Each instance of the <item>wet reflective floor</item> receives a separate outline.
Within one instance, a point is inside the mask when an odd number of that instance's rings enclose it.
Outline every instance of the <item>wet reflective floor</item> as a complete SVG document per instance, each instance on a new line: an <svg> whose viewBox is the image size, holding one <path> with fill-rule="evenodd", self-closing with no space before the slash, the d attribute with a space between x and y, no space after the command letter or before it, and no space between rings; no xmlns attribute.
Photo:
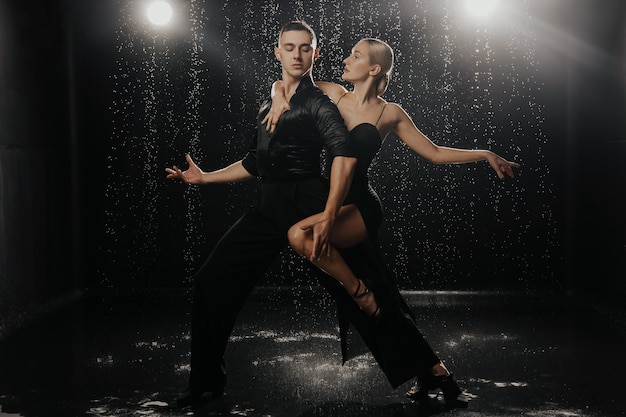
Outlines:
<svg viewBox="0 0 626 417"><path fill-rule="evenodd" d="M355 416L390 417L438 415L481 416L518 416L609 417L626 415L623 377L626 371L626 342L621 317L601 311L580 300L544 295L539 297L512 293L404 293L419 319L423 332L471 398L468 409L443 410L439 398L432 398L428 407L419 406L403 396L410 384L392 390L365 347L353 342L357 356L342 366L333 304L322 291L314 288L260 288L250 297L233 333L227 353L229 376L225 397L195 411L174 409L173 398L185 388L189 369L189 296L186 292L117 294L88 294L79 301L55 313L26 330L0 342L0 417L89 416L170 416L332 417Z"/></svg>

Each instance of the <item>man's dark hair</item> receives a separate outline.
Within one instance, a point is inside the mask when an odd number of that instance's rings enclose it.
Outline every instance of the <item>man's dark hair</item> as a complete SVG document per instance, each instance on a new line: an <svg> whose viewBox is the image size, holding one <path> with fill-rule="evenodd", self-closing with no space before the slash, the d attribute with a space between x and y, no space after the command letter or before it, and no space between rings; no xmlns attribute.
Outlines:
<svg viewBox="0 0 626 417"><path fill-rule="evenodd" d="M317 46L317 38L315 33L313 29L306 22L299 20L295 21L291 21L283 25L279 33L278 43L280 48L280 39L283 33L289 31L304 31L310 34L311 39L311 43L314 48L318 47Z"/></svg>

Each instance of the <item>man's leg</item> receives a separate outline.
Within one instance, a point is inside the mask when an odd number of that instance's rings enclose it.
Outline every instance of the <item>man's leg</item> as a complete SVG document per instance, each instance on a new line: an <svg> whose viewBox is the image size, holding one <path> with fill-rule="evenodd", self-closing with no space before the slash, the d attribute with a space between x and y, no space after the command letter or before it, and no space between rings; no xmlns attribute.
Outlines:
<svg viewBox="0 0 626 417"><path fill-rule="evenodd" d="M224 353L237 316L254 286L286 244L285 233L277 230L275 226L255 211L245 215L234 225L230 229L218 243L208 259L196 274L194 282L192 316L191 359L190 389L192 394L197 395L208 391L216 395L223 391L226 381Z"/></svg>
<svg viewBox="0 0 626 417"><path fill-rule="evenodd" d="M343 252L347 263L353 270L366 284L374 294L378 303L382 310L380 317L376 321L376 336L379 362L389 381L394 388L416 376L422 377L429 374L433 366L441 361L418 328L415 316L400 293L396 283L382 257L376 245L371 239L367 239L360 244Z"/></svg>

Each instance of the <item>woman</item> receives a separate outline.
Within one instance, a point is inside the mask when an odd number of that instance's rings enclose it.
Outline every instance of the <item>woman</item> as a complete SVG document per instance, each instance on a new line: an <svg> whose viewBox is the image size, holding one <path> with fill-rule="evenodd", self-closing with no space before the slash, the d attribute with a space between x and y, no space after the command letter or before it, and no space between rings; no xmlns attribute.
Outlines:
<svg viewBox="0 0 626 417"><path fill-rule="evenodd" d="M382 210L379 198L369 184L367 174L369 166L388 134L392 131L415 152L434 164L466 163L486 160L502 180L506 175L513 177L513 168L518 168L519 164L510 162L487 150L468 150L437 146L418 129L404 110L397 104L388 102L380 97L388 86L393 64L393 51L389 45L379 39L367 38L359 41L345 60L342 79L354 85L352 91L348 91L342 85L326 82L317 82L318 86L335 102L357 146L358 162L350 192L335 222L330 246L327 253L321 254L316 252L311 228L318 220L319 215L311 216L294 225L289 232L289 241L294 250L341 283L365 314L379 318L388 309L402 321L406 318L412 320L408 332L416 333L420 352L424 358L419 367L430 366L430 373L417 375L416 382L407 395L416 399L426 399L429 389L441 388L447 405L460 406L456 398L461 392L445 365L436 357L415 326L415 318L393 284L385 278L387 285L380 285L381 291L386 293L384 303L379 296L377 283L377 297L368 287L349 267L337 249L349 248L369 239L376 241L376 232L382 221ZM270 112L263 122L272 132L282 112L290 109L283 96L281 83L277 82L274 87L274 103ZM394 322L391 327L398 328Z"/></svg>

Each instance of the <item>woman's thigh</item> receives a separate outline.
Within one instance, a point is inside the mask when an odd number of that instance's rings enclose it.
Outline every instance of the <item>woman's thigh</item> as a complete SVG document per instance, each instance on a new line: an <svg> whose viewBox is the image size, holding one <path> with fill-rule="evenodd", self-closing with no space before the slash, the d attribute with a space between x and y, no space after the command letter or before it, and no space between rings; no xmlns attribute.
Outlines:
<svg viewBox="0 0 626 417"><path fill-rule="evenodd" d="M367 232L364 221L357 207L353 203L342 207L340 210L334 225L331 240L332 244L338 248L346 248L354 246L363 241L367 236Z"/></svg>

